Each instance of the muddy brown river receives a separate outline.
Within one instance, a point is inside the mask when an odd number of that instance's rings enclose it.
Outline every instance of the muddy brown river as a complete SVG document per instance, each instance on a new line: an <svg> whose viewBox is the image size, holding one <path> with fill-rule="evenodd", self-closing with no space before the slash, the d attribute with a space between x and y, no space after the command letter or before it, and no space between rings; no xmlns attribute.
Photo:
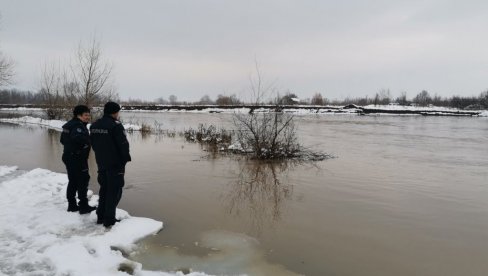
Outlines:
<svg viewBox="0 0 488 276"><path fill-rule="evenodd" d="M337 158L315 163L263 163L230 156L212 155L197 144L188 143L179 137L129 134L133 161L127 166L126 185L120 207L135 216L150 217L164 222L164 228L158 235L142 240L130 258L143 264L146 270L190 270L222 275L350 275L373 276L449 275L478 276L488 275L488 118L471 118L404 116L309 115L296 118L300 141L313 149L333 154ZM0 165L18 165L20 169L43 168L59 172L66 172L61 160L62 151L58 132L43 128L0 124ZM123 120L152 123L157 120L163 129L180 130L203 123L230 127L231 114L153 113L123 113ZM92 153L90 159L91 181L90 188L97 191L96 166Z"/></svg>

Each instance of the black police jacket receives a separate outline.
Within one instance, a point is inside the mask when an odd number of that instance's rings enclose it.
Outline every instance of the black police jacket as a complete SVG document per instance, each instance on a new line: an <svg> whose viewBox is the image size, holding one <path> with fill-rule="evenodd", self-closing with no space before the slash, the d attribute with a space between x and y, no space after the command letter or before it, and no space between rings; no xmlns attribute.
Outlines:
<svg viewBox="0 0 488 276"><path fill-rule="evenodd" d="M127 162L131 161L129 145L123 125L120 122L109 115L105 115L90 126L90 134L91 144L95 153L96 160L99 170L118 170L123 172Z"/></svg>
<svg viewBox="0 0 488 276"><path fill-rule="evenodd" d="M63 131L61 135L60 141L64 147L64 153L77 157L89 158L88 157L90 149L90 138L88 130L86 126L87 124L83 122L77 118L73 118L62 126Z"/></svg>

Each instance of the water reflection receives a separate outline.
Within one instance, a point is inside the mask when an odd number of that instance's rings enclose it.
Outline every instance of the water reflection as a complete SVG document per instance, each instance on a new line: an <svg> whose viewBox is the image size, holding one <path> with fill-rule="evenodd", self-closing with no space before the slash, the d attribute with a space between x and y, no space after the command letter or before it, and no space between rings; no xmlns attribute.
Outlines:
<svg viewBox="0 0 488 276"><path fill-rule="evenodd" d="M59 131L57 131L53 129L47 129L48 134L48 138L52 148L56 147L60 142L60 136Z"/></svg>
<svg viewBox="0 0 488 276"><path fill-rule="evenodd" d="M178 136L177 135L176 131L168 130L160 130L159 132L143 131L127 131L130 142L142 142L147 143L152 141L155 145L156 144L160 143L167 139L171 138L175 138Z"/></svg>
<svg viewBox="0 0 488 276"><path fill-rule="evenodd" d="M238 170L234 179L229 185L229 189L221 195L221 199L229 213L235 216L239 216L247 215L250 221L249 225L251 232L255 235L260 235L265 224L269 223L270 227L282 218L283 211L283 207L286 201L292 199L293 189L293 185L287 180L289 171L294 168L297 163L289 162L276 162L253 160L242 160L238 162Z"/></svg>

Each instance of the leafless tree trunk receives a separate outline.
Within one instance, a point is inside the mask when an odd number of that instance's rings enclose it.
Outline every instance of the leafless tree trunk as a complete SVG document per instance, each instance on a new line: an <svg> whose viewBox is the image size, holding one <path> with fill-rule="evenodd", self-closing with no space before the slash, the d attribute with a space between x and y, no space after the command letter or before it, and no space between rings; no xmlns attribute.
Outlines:
<svg viewBox="0 0 488 276"><path fill-rule="evenodd" d="M114 88L111 82L112 69L113 67L111 63L103 59L100 43L94 36L89 45L85 45L81 42L79 44L75 59L75 64L72 65L73 78L78 85L78 89L77 93L82 103L88 106L91 106L99 102L113 98L115 94Z"/></svg>
<svg viewBox="0 0 488 276"><path fill-rule="evenodd" d="M249 82L250 86L249 89L251 98L250 103L256 105L262 104L266 97L271 93L277 92L275 87L274 82L268 82L270 83L265 82L257 59L255 59L255 72L249 76Z"/></svg>
<svg viewBox="0 0 488 276"><path fill-rule="evenodd" d="M42 96L44 104L47 105L46 113L49 119L58 119L65 118L67 114L66 109L70 106L70 102L68 100L68 93L73 93L67 91L67 73L62 69L60 64L55 62L46 62L41 72L40 87L40 92Z"/></svg>

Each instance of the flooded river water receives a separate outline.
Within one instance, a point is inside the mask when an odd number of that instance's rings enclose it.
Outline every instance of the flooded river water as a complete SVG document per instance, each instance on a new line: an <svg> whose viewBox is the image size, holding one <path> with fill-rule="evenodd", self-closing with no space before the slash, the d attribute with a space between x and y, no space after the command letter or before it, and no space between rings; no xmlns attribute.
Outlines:
<svg viewBox="0 0 488 276"><path fill-rule="evenodd" d="M126 185L120 207L137 216L150 217L164 222L164 228L158 235L145 239L130 258L142 263L145 269L160 270L190 269L211 274L288 275L365 275L369 276L452 275L488 275L488 118L425 117L417 116L360 116L348 115L310 116L296 117L300 141L311 148L333 154L336 158L311 164L275 163L262 163L226 156L215 156L206 152L197 144L188 143L179 137L129 135L133 160L127 167ZM58 132L41 128L0 124L0 165L18 165L20 169L44 168L59 172L66 172L61 160L62 151ZM180 130L203 123L230 127L231 114L154 113L124 113L122 119L143 122L160 122L163 129ZM95 161L91 154L91 189L97 190Z"/></svg>

